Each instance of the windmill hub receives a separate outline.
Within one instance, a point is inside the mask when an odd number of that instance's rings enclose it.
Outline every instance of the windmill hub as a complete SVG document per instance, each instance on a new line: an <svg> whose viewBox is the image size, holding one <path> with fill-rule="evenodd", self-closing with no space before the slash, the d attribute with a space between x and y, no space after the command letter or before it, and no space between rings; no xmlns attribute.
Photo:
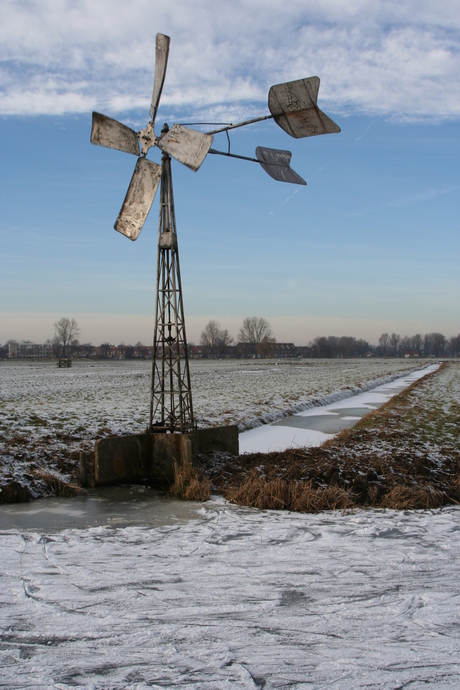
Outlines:
<svg viewBox="0 0 460 690"><path fill-rule="evenodd" d="M151 147L157 145L158 140L154 132L154 124L151 120L145 128L138 133L138 137L141 145L141 155L145 157Z"/></svg>

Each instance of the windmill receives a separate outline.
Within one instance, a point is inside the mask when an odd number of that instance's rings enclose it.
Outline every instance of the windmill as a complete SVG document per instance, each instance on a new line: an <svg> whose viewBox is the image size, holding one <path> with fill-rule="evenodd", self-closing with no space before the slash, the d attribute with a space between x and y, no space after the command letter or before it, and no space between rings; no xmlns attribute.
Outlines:
<svg viewBox="0 0 460 690"><path fill-rule="evenodd" d="M160 184L160 204L153 355L149 431L186 432L196 428L193 411L179 260L171 170L171 157L195 171L199 169L208 153L241 159L258 163L274 180L304 185L307 183L290 167L291 151L256 147L255 158L231 153L228 131L271 118L289 135L296 138L340 132L340 128L316 106L320 81L317 76L271 86L267 103L271 114L234 124L226 124L206 133L175 123L170 130L166 123L158 137L155 133L155 123L166 73L169 51L170 37L157 33L155 72L149 122L145 128L138 132L107 116L93 112L91 143L136 155L137 161L127 193L114 227L119 232L132 240L136 240L143 226ZM226 132L228 143L227 151L212 149L213 135ZM161 165L146 158L151 147L158 147L162 152ZM207 126L213 123L195 123Z"/></svg>

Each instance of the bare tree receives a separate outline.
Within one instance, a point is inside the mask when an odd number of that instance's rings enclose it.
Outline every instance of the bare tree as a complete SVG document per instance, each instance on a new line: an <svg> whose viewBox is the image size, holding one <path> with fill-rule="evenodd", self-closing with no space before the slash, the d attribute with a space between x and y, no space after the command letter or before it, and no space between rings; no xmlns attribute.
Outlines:
<svg viewBox="0 0 460 690"><path fill-rule="evenodd" d="M416 353L420 354L420 353L422 346L422 335L420 334L415 334L415 335L411 337L411 349L412 349L414 353Z"/></svg>
<svg viewBox="0 0 460 690"><path fill-rule="evenodd" d="M219 352L223 357L227 352L228 348L234 343L234 339L226 328L220 331L217 343Z"/></svg>
<svg viewBox="0 0 460 690"><path fill-rule="evenodd" d="M393 351L393 355L395 356L397 355L399 346L401 341L401 337L400 335L393 332L390 337L390 344Z"/></svg>
<svg viewBox="0 0 460 690"><path fill-rule="evenodd" d="M440 333L435 332L424 335L424 354L428 356L433 356L438 357L443 355L446 343L446 339L444 335Z"/></svg>
<svg viewBox="0 0 460 690"><path fill-rule="evenodd" d="M379 344L382 350L382 355L386 354L389 345L390 339L389 334L387 333L383 333L379 338Z"/></svg>
<svg viewBox="0 0 460 690"><path fill-rule="evenodd" d="M450 353L452 357L458 357L460 354L460 334L456 336L452 336L449 340L449 345Z"/></svg>
<svg viewBox="0 0 460 690"><path fill-rule="evenodd" d="M54 326L55 335L52 342L62 347L64 359L66 356L66 348L76 339L80 332L80 329L76 320L64 317L55 323Z"/></svg>
<svg viewBox="0 0 460 690"><path fill-rule="evenodd" d="M260 317L252 316L254 317L246 317L240 330L238 336L239 341L249 345L254 354L264 353L265 351L264 345L270 342L275 342L272 333L271 326L267 319Z"/></svg>
<svg viewBox="0 0 460 690"><path fill-rule="evenodd" d="M408 336L403 336L401 339L400 344L400 348L401 354L410 354L411 350L412 338Z"/></svg>
<svg viewBox="0 0 460 690"><path fill-rule="evenodd" d="M221 335L221 331L219 322L214 320L210 320L206 325L204 329L201 334L200 341L200 345L204 347L209 347L211 352L212 358L214 358L216 350L219 344L219 340Z"/></svg>

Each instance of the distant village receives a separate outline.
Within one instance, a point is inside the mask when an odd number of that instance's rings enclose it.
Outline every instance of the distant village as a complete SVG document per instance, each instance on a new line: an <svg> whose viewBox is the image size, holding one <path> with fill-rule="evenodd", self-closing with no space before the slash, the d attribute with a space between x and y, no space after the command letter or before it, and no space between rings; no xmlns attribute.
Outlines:
<svg viewBox="0 0 460 690"><path fill-rule="evenodd" d="M397 334L382 334L377 345L371 345L367 341L348 336L329 336L317 337L306 346L298 346L289 342L277 342L271 337L256 343L246 342L228 343L188 344L188 355L190 359L270 359L397 357L409 358L426 357L460 357L460 335L448 338L438 332L422 336L402 337ZM20 341L10 340L0 348L0 359L21 360L50 360L65 356L78 360L141 360L152 359L153 347L138 342L134 345L104 343L98 346L74 340L67 344L65 354L62 343L50 340L41 344L26 340Z"/></svg>

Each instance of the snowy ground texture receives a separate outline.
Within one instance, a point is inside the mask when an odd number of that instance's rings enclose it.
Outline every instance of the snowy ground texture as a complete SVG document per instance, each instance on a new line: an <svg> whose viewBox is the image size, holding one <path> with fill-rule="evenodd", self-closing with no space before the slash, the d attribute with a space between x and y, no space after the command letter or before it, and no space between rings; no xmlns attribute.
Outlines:
<svg viewBox="0 0 460 690"><path fill-rule="evenodd" d="M136 433L145 430L148 422L151 362L76 362L71 369L59 369L54 362L9 362L0 362L0 484L15 482L21 487L26 486L34 498L50 493L50 473L56 475L56 481L71 481L78 464L79 451L93 452L96 438L108 434ZM191 361L191 372L194 409L199 426L237 423L242 431L315 406L342 399L375 386L420 366L419 361L370 359L366 360L308 360L276 362L272 361Z"/></svg>
<svg viewBox="0 0 460 690"><path fill-rule="evenodd" d="M196 509L196 517L184 523L159 527L97 528L44 533L14 530L1 532L0 593L0 687L68 690L79 687L89 690L145 690L149 688L231 689L326 688L341 689L458 688L460 684L460 507L439 511L387 512L370 510L344 514L339 512L307 515L240 508L216 499Z"/></svg>

